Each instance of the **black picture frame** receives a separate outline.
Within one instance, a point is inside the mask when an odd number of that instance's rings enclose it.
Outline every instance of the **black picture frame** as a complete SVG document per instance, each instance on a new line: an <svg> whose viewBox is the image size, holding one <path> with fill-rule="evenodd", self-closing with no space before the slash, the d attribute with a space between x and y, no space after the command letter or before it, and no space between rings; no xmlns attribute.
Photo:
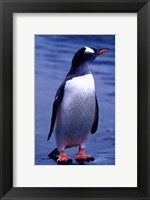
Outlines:
<svg viewBox="0 0 150 200"><path fill-rule="evenodd" d="M130 199L150 200L150 126L148 122L150 121L150 0L144 0L83 0L79 1L59 0L0 0L0 195L1 199L58 199L110 199ZM18 13L46 13L50 12L55 13L64 12L68 13L76 12L97 13L101 12L105 13L109 12L116 13L137 13L138 25L138 73L138 114L137 118L138 126L138 175L137 173L138 181L138 188L27 188L13 187L13 152L12 154L13 146L13 13Z"/></svg>

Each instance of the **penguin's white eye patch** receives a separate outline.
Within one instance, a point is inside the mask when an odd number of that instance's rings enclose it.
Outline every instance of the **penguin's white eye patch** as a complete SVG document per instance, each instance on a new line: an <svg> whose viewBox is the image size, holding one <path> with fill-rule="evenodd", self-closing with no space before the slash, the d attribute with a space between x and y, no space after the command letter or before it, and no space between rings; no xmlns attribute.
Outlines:
<svg viewBox="0 0 150 200"><path fill-rule="evenodd" d="M94 50L89 47L85 47L85 52L94 53Z"/></svg>

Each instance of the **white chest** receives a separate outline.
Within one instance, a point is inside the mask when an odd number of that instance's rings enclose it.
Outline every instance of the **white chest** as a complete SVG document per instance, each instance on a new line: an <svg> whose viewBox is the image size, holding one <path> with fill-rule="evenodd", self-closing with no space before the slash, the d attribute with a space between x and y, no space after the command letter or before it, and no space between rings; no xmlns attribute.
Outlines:
<svg viewBox="0 0 150 200"><path fill-rule="evenodd" d="M75 93L77 95L83 96L86 95L86 96L94 93L92 92L95 92L95 85L94 80L92 74L86 74L88 75L84 75L82 76L76 77L67 81L65 87L65 92L66 94L69 93L68 95L71 97L73 95L74 97Z"/></svg>
<svg viewBox="0 0 150 200"><path fill-rule="evenodd" d="M92 74L88 74L83 76L77 77L67 81L65 86L63 99L61 103L61 106L59 110L59 115L57 116L56 131L56 140L59 145L60 142L62 146L69 145L67 146L82 144L86 139L86 138L90 131L93 123L95 111L95 87L94 80Z"/></svg>

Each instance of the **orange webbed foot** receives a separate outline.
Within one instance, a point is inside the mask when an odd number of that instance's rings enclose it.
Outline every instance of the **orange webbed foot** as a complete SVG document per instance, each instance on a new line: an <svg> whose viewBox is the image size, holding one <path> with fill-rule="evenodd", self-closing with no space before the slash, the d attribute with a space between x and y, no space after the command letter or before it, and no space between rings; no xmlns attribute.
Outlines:
<svg viewBox="0 0 150 200"><path fill-rule="evenodd" d="M68 164L72 163L72 159L63 151L60 151L60 155L58 159L57 158L57 163L60 164Z"/></svg>
<svg viewBox="0 0 150 200"><path fill-rule="evenodd" d="M86 155L83 148L79 148L79 150L76 155L75 158L76 160L81 161L93 161L94 159L95 158L89 155Z"/></svg>

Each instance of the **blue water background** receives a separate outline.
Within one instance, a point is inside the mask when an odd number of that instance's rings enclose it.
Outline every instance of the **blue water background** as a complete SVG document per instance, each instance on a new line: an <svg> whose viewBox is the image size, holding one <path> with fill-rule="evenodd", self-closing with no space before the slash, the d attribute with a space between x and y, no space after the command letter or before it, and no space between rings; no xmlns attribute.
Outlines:
<svg viewBox="0 0 150 200"><path fill-rule="evenodd" d="M35 35L35 165L57 165L57 163L51 159L49 159L47 155L56 147L54 134L47 143L47 138L49 130L53 102L55 94L59 86L64 79L65 76L70 69L71 61L76 51L83 46L90 46L98 49L105 48L109 48L108 52L100 55L90 66L92 72L95 80L96 91L99 107L99 124L97 132L94 134L89 136L86 149L86 153L92 155L96 159L93 161L83 163L90 165L115 165L115 36L113 35ZM67 152L73 159L78 147L73 147L67 150ZM74 159L72 164L78 164Z"/></svg>

